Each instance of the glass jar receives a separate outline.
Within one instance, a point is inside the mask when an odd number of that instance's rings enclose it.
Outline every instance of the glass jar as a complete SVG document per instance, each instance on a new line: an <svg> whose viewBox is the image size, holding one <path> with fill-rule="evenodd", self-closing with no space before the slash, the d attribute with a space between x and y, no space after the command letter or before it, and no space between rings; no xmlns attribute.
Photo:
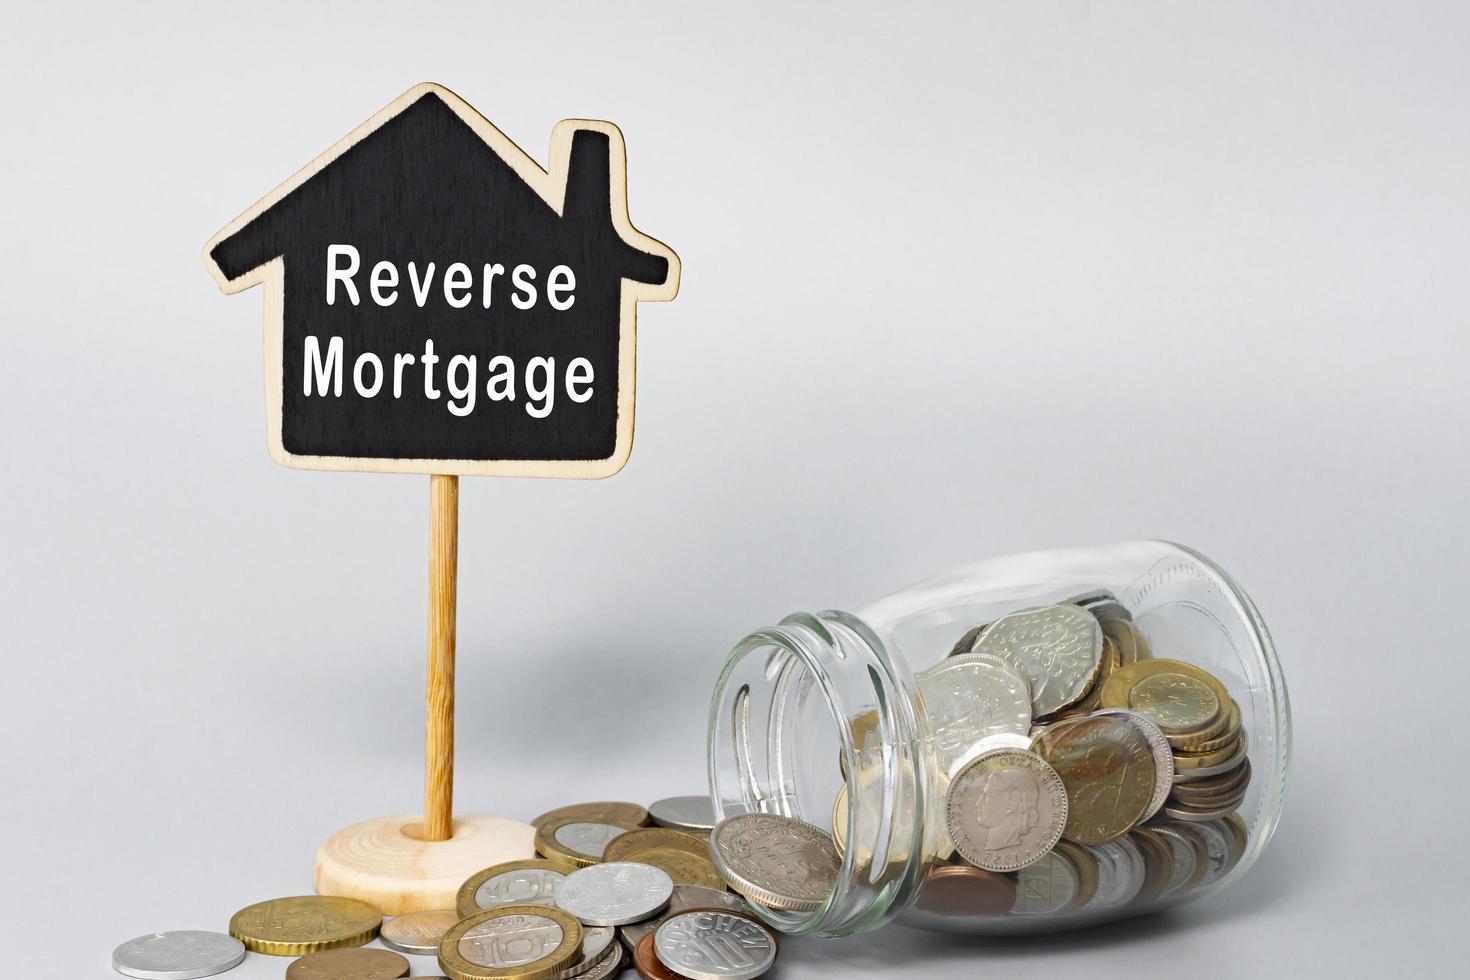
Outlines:
<svg viewBox="0 0 1470 980"><path fill-rule="evenodd" d="M712 700L708 752L711 793L717 820L746 811L779 814L829 829L843 857L834 890L822 907L807 913L755 907L772 926L789 933L839 937L894 922L946 931L999 934L1072 928L1144 912L1218 892L1244 873L1269 841L1281 810L1290 755L1290 722L1286 689L1266 627L1246 593L1212 561L1185 547L1156 540L1083 549L1025 554L981 562L904 589L856 612L797 613L738 642L725 663ZM950 783L973 757L1006 749L1048 751L1044 724L1019 732L994 704L961 703L921 690L934 667L957 653L985 650L987 627L1009 614L1064 605L1088 611L1108 635L1089 695L1040 722L1099 710L1160 707L1100 698L1110 669L1139 660L1183 661L1167 674L1204 672L1222 685L1241 737L1221 748L1230 735L1218 726L1191 740L1169 736L1151 813L1112 841L1079 843L1064 839L1043 858L1018 871L977 870L955 853L946 796ZM955 752L955 725L983 737ZM1222 793L1233 794L1229 815L1218 812ZM1022 829L1038 820L1034 808L1022 814ZM1165 669L1153 663L1129 675Z"/></svg>

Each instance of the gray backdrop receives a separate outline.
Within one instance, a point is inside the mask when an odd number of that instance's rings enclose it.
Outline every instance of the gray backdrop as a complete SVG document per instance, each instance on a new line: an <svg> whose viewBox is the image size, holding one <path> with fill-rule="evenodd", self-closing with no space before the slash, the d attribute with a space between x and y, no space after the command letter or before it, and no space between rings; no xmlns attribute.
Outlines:
<svg viewBox="0 0 1470 980"><path fill-rule="evenodd" d="M1466 462L1470 209L1466 12L1456 3L1009 3L824 5L257 3L31 6L4 15L5 110L0 508L4 809L0 960L8 977L106 977L112 945L147 930L220 927L244 903L309 889L312 852L323 836L355 820L419 806L427 484L423 477L299 473L275 467L264 452L260 291L226 299L203 271L198 250L217 228L413 82L436 79L460 93L540 160L555 121L575 115L615 119L628 137L632 219L683 256L683 295L641 311L637 443L628 469L610 482L465 481L462 504L459 803L522 818L579 798L651 798L702 788L705 704L722 654L739 635L796 609L852 606L975 556L1154 535L1185 541L1216 557L1252 590L1277 637L1296 712L1296 772L1277 840L1232 893L1169 915L1052 939L958 942L900 930L844 943L789 942L783 977L1025 977L1175 968L1194 976L1351 974L1451 967L1465 885L1460 759L1465 721ZM256 957L235 977L279 977L284 961Z"/></svg>

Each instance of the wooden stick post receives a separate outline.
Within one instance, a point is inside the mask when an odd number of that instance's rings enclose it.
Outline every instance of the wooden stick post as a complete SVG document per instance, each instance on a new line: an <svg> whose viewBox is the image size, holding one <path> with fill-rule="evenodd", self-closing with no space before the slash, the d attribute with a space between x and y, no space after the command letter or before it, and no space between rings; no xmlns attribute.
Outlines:
<svg viewBox="0 0 1470 980"><path fill-rule="evenodd" d="M457 582L458 475L435 475L430 476L429 604L427 658L425 772L425 800L422 833L425 841L443 841L451 838L454 752L454 700Z"/></svg>

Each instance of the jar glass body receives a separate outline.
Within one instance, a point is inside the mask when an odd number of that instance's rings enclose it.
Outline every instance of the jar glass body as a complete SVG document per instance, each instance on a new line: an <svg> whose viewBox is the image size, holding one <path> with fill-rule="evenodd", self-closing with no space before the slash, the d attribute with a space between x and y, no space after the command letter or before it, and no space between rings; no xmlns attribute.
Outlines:
<svg viewBox="0 0 1470 980"><path fill-rule="evenodd" d="M709 777L716 818L758 811L793 817L832 831L843 857L836 887L823 907L810 913L757 908L770 924L786 932L839 937L894 922L946 931L1001 934L1073 928L1144 912L1215 893L1241 876L1260 854L1274 830L1282 806L1290 754L1290 716L1285 686L1267 629L1247 594L1213 562L1188 548L1163 541L1141 541L1086 549L1033 553L983 561L901 590L855 612L800 613L744 637L729 655L714 693L709 728ZM926 705L915 676L950 656L965 632L1019 610L1050 605L1101 591L1110 594L1157 657L1185 661L1214 675L1237 703L1251 772L1245 797L1229 817L1204 821L1172 819L1161 812L1117 848L1068 847L1069 864L1084 872L1082 889L1069 877L1065 901L1050 902L1048 883L1024 871L1011 875L1015 900L956 887L955 858L946 828L945 795L950 776L936 759L950 722L940 704ZM1148 884L1131 889L1126 881L1141 874Z"/></svg>

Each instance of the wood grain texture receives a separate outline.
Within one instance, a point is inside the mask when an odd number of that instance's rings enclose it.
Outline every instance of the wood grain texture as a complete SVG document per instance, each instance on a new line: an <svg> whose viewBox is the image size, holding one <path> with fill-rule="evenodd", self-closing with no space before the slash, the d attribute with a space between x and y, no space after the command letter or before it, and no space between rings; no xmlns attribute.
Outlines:
<svg viewBox="0 0 1470 980"><path fill-rule="evenodd" d="M454 757L454 699L457 598L457 554L459 477L451 475L431 475L430 484L429 605L427 647L424 838L429 841L447 840L451 834Z"/></svg>
<svg viewBox="0 0 1470 980"><path fill-rule="evenodd" d="M494 816L461 814L453 822L449 840L425 841L418 815L375 818L341 830L324 842L316 855L314 885L319 894L356 898L372 905L388 915L455 907L457 890L470 875L487 867L507 861L528 859L534 856L534 827L514 820Z"/></svg>

